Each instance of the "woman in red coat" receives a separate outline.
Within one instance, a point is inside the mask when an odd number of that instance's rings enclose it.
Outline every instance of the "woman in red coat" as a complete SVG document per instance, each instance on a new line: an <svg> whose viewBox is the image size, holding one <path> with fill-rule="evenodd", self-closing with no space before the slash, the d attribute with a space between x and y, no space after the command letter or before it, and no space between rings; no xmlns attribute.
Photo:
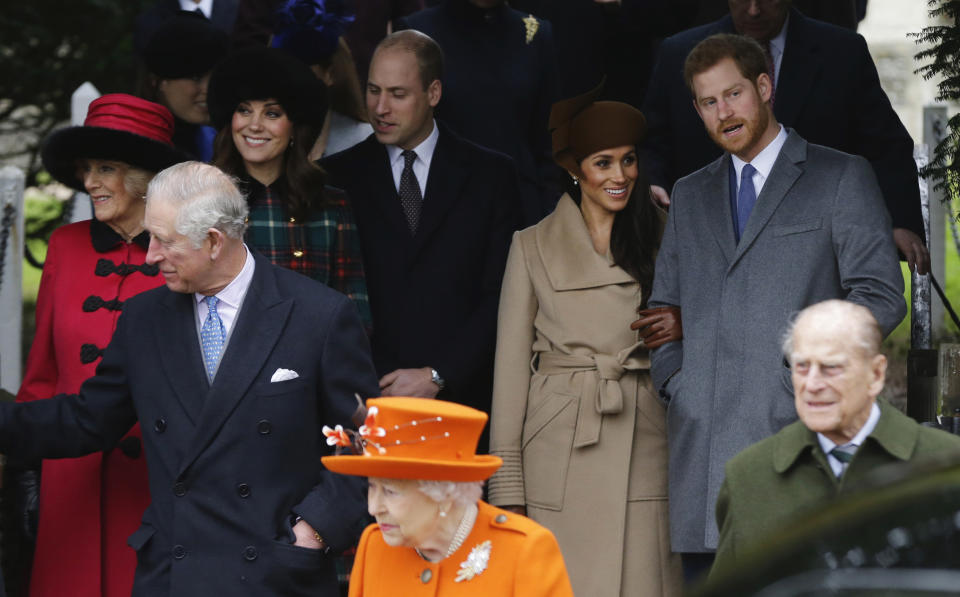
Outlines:
<svg viewBox="0 0 960 597"><path fill-rule="evenodd" d="M368 511L376 520L361 537L350 581L349 597L459 597L574 597L563 558L553 533L528 518L496 508L480 500L483 482L503 463L499 456L475 455L478 440L487 418L486 413L451 402L418 398L379 398L369 400L366 422L357 433L324 427L330 445L350 447L356 437L360 454L322 457L323 464L332 472L369 477Z"/></svg>
<svg viewBox="0 0 960 597"><path fill-rule="evenodd" d="M91 377L113 333L124 300L164 283L156 267L144 264L149 237L142 227L146 186L155 173L186 158L172 146L173 117L165 107L125 94L110 94L91 102L84 125L57 131L47 140L42 153L44 167L59 181L92 197L95 219L62 226L51 237L37 300L36 335L29 354L24 381L17 395L18 402L45 399L61 393L76 393L85 379ZM80 458L43 461L40 488L37 540L30 585L30 597L129 597L137 558L126 544L126 538L140 525L140 518L149 501L146 467L137 426L112 450Z"/></svg>

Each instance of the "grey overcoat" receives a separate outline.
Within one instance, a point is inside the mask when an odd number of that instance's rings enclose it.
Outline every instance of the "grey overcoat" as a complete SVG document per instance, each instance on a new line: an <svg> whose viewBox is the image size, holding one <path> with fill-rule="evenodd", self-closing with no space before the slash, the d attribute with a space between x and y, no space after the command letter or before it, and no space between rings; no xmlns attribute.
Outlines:
<svg viewBox="0 0 960 597"><path fill-rule="evenodd" d="M906 314L902 276L892 238L890 223L873 171L865 159L806 142L792 129L761 191L739 244L735 240L730 202L729 153L676 183L657 265L650 304L681 306L685 338L652 351L652 380L668 403L669 471L671 543L676 552L705 552L716 548L718 535L713 513L726 462L740 450L772 434L796 419L790 375L779 346L789 318L807 305L833 298L846 299L869 308L887 335Z"/></svg>

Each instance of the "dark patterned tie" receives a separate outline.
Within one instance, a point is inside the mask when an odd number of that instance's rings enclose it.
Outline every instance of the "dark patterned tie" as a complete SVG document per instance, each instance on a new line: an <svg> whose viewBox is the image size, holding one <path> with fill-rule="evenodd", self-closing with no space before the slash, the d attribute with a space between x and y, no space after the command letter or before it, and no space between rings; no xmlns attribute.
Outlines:
<svg viewBox="0 0 960 597"><path fill-rule="evenodd" d="M417 156L413 150L404 150L402 154L404 161L404 167L400 178L399 195L411 234L415 235L417 230L423 201L420 187L413 169L413 164Z"/></svg>
<svg viewBox="0 0 960 597"><path fill-rule="evenodd" d="M850 452L851 449L856 449L851 446L838 446L830 451L830 455L832 456L841 463L841 468L840 472L837 476L838 478L842 476L853 457L853 453Z"/></svg>

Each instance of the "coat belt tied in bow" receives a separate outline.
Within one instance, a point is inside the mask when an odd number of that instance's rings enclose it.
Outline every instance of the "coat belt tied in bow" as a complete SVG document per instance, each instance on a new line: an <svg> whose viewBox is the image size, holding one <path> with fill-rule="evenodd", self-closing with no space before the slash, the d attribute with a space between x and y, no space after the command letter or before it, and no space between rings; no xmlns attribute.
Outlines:
<svg viewBox="0 0 960 597"><path fill-rule="evenodd" d="M623 395L619 381L626 372L649 369L649 359L646 355L638 356L630 356L644 344L639 342L620 351L616 356L599 353L592 355L575 355L552 353L540 353L536 372L542 375L551 375L582 372L588 373L583 382L576 429L574 439L574 447L581 448L598 443L603 415L615 415L623 412Z"/></svg>

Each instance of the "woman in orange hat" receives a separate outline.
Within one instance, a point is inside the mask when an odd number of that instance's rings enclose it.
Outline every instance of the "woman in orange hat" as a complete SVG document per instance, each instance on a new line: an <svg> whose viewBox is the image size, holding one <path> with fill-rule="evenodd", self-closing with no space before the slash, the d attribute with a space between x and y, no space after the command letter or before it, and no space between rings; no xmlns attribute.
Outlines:
<svg viewBox="0 0 960 597"><path fill-rule="evenodd" d="M84 125L60 130L49 136L42 150L43 165L54 178L77 191L88 193L93 203L94 219L60 227L51 235L37 300L36 331L17 401L29 401L78 392L82 382L92 375L114 331L124 301L141 292L164 284L157 267L144 264L150 235L142 228L147 184L158 171L188 158L173 146L174 117L164 106L129 95L111 93L91 102ZM126 544L127 537L137 529L149 499L146 465L138 425L112 450L79 458L43 461L39 495L39 513L30 589L30 597L113 597L130 596L137 556ZM25 479L19 479L20 487L29 486Z"/></svg>
<svg viewBox="0 0 960 597"><path fill-rule="evenodd" d="M665 408L651 384L649 350L681 336L677 311L645 309L653 280L654 262L663 224L651 200L637 148L646 130L645 117L630 104L597 100L599 89L555 104L550 115L554 159L569 175L570 186L553 213L537 224L514 235L501 291L492 406L491 452L502 457L505 465L489 480L490 503L528 515L554 532L565 556L575 593L597 597L628 595L678 596L681 588L679 562L671 553L667 529L667 454Z"/></svg>
<svg viewBox="0 0 960 597"><path fill-rule="evenodd" d="M330 445L355 446L359 454L322 457L323 464L333 472L369 477L368 508L376 523L369 526L361 537L350 582L350 597L419 596L573 597L561 552L551 532L523 516L503 511L480 500L483 482L502 464L499 457L475 454L478 439L488 417L484 412L450 402L416 398L382 398L369 400L366 422L357 433L324 427Z"/></svg>

